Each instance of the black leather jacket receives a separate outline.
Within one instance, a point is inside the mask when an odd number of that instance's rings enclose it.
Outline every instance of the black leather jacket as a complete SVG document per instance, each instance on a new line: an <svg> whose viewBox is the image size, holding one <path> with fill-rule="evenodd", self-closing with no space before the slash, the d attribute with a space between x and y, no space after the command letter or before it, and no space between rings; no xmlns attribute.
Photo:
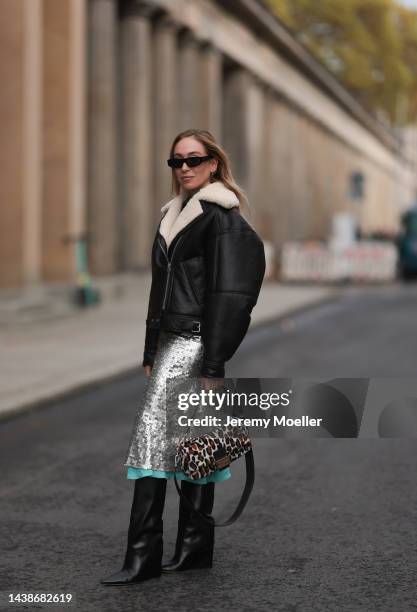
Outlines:
<svg viewBox="0 0 417 612"><path fill-rule="evenodd" d="M239 213L237 197L221 183L217 182L205 187L195 194L181 211L182 197L178 196L166 204L161 210L165 213L158 227L152 249L152 281L146 325L146 335L143 365L152 365L157 350L159 329L192 335L201 334L204 347L204 355L201 376L223 378L225 374L224 364L232 357L246 334L251 320L251 312L257 301L265 271L265 257L263 243L255 231Z"/></svg>

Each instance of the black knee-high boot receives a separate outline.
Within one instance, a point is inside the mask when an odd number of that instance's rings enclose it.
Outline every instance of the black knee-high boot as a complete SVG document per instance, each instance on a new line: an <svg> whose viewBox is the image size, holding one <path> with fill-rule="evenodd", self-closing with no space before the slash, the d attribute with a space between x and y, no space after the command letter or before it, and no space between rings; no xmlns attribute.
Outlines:
<svg viewBox="0 0 417 612"><path fill-rule="evenodd" d="M104 585L123 585L141 581L161 575L161 566L163 550L163 522L162 517L165 501L167 481L163 478L143 477L135 480L134 494L131 511L126 554L122 570L100 581Z"/></svg>
<svg viewBox="0 0 417 612"><path fill-rule="evenodd" d="M162 565L162 571L166 573L190 569L211 568L213 563L214 533L214 518L211 524L206 523L193 511L188 508L184 501L180 498L178 529L174 557L167 563ZM183 480L181 484L181 489L194 506L205 514L210 515L212 511L214 502L214 482L202 485Z"/></svg>

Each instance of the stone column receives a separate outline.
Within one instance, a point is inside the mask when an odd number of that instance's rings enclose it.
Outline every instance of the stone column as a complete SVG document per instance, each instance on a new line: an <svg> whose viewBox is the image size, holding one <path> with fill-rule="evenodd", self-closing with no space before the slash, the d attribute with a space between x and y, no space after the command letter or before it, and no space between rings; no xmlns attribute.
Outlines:
<svg viewBox="0 0 417 612"><path fill-rule="evenodd" d="M149 265L150 251L153 239L152 178L153 165L152 156L156 154L152 135L152 37L150 17L152 13L151 9L145 5L138 3L131 5L131 10L122 14L120 33L121 37L121 122L122 134L121 143L123 199L122 256L123 268L132 269Z"/></svg>
<svg viewBox="0 0 417 612"><path fill-rule="evenodd" d="M89 0L88 36L89 46L88 101L88 207L89 256L91 271L97 274L113 274L118 268L119 202L117 184L117 167L116 86L116 61L117 55L116 34L117 18L116 13L117 3L113 0Z"/></svg>
<svg viewBox="0 0 417 612"><path fill-rule="evenodd" d="M24 159L25 180L24 187L23 259L24 283L30 285L37 284L41 279L41 249L42 233L41 222L42 200L42 59L42 4L40 0L30 3L24 2L25 34L24 47L25 59L24 79L25 85L25 93L23 118L23 128L25 132Z"/></svg>
<svg viewBox="0 0 417 612"><path fill-rule="evenodd" d="M227 71L224 81L223 94L223 118L222 125L223 143L231 160L233 173L236 180L246 190L249 184L248 179L249 166L248 145L248 122L249 124L247 92L250 82L250 75L243 69L235 67Z"/></svg>
<svg viewBox="0 0 417 612"><path fill-rule="evenodd" d="M256 166L259 174L257 182L258 183L255 209L258 221L257 226L263 238L269 241L274 241L274 220L277 214L276 171L276 162L273 149L273 141L275 134L272 129L274 102L272 89L266 86L262 88L263 108L261 124L261 142L257 152L258 162Z"/></svg>
<svg viewBox="0 0 417 612"><path fill-rule="evenodd" d="M276 250L277 257L279 258L283 242L290 238L289 225L289 208L291 204L290 173L289 142L290 142L289 129L284 103L277 96L272 95L270 114L268 120L268 124L270 136L268 151L270 159L270 185L273 196L274 220L274 243Z"/></svg>
<svg viewBox="0 0 417 612"><path fill-rule="evenodd" d="M179 116L179 127L181 131L192 128L199 128L202 115L201 111L202 93L200 86L200 59L199 46L193 35L190 31L186 30L181 35L179 39L178 56L178 74Z"/></svg>
<svg viewBox="0 0 417 612"><path fill-rule="evenodd" d="M87 91L87 46L86 42L87 26L87 8L85 0L69 0L71 11L71 38L70 61L70 129L69 178L69 226L70 234L77 236L85 234L87 227L86 179L87 115L86 97ZM72 264L75 268L74 258L72 255Z"/></svg>
<svg viewBox="0 0 417 612"><path fill-rule="evenodd" d="M0 208L0 287L32 286L40 281L41 209L42 163L41 137L42 119L42 5L40 0L11 0L2 3L2 17L0 23L0 79L4 86L0 98L0 113L2 128L0 147L1 155L0 200L3 204Z"/></svg>
<svg viewBox="0 0 417 612"><path fill-rule="evenodd" d="M225 80L224 95L224 117L223 126L225 147L232 160L232 169L236 179L246 191L252 211L262 207L263 187L262 181L263 167L263 156L262 151L264 134L263 113L264 112L262 91L258 82L252 75L243 69L238 68L231 71Z"/></svg>
<svg viewBox="0 0 417 612"><path fill-rule="evenodd" d="M160 209L171 197L171 171L166 162L169 156L169 151L172 141L179 129L179 124L177 111L179 92L177 72L177 56L176 23L165 15L156 22L154 36L153 68L154 84L153 92L154 124L154 136L151 151L154 167L154 197L153 220L155 226L161 217Z"/></svg>
<svg viewBox="0 0 417 612"><path fill-rule="evenodd" d="M328 170L329 166L326 153L326 141L327 135L312 122L308 121L306 125L305 154L308 160L309 174L308 180L309 190L309 219L308 232L309 238L316 239L325 238L328 233L327 207L328 203L326 195L326 184L328 176Z"/></svg>
<svg viewBox="0 0 417 612"><path fill-rule="evenodd" d="M286 120L288 128L287 137L287 143L289 154L288 179L288 191L290 198L288 210L289 226L290 238L296 240L301 240L305 238L305 221L303 205L304 186L306 179L306 165L304 155L299 153L302 151L302 138L303 120L298 111L288 107L286 115Z"/></svg>
<svg viewBox="0 0 417 612"><path fill-rule="evenodd" d="M200 128L209 130L213 134L217 141L222 142L221 118L222 114L222 53L209 42L205 42L201 47L200 73L200 77L199 81L201 94L201 107Z"/></svg>
<svg viewBox="0 0 417 612"><path fill-rule="evenodd" d="M265 194L264 175L265 162L264 155L265 146L264 99L262 85L255 77L251 76L249 80L249 85L245 91L247 109L245 114L246 124L245 129L247 136L247 156L248 160L247 171L247 192L253 211L263 210ZM258 214L255 211L251 214Z"/></svg>
<svg viewBox="0 0 417 612"><path fill-rule="evenodd" d="M42 231L42 267L44 279L51 281L73 280L76 272L74 238L78 237L85 231L85 182L84 178L85 156L85 110L84 106L85 90L85 4L83 0L62 0L58 3L54 0L44 0L44 102L44 128L43 132L44 164Z"/></svg>

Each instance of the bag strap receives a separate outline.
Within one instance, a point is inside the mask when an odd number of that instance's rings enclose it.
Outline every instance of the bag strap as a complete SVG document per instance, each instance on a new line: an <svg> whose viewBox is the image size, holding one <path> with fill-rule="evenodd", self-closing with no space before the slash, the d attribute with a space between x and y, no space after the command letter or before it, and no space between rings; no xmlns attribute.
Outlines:
<svg viewBox="0 0 417 612"><path fill-rule="evenodd" d="M235 510L228 520L222 523L214 523L215 528L216 527L228 526L235 522L242 512L250 496L254 483L254 477L255 473L254 466L253 449L245 453L246 477L245 486L238 504ZM177 491L189 509L193 510L196 514L206 522L213 525L213 519L209 516L196 509L192 503L182 491L179 486L175 472L174 475L175 484Z"/></svg>

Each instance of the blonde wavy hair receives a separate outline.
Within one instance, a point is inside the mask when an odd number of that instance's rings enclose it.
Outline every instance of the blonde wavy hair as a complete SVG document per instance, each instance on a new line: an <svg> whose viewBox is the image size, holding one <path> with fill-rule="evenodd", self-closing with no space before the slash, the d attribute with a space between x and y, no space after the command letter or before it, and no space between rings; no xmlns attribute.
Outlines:
<svg viewBox="0 0 417 612"><path fill-rule="evenodd" d="M232 174L230 161L226 152L216 141L213 135L208 130L193 129L189 129L179 133L173 140L170 150L170 157L173 157L176 144L185 137L192 137L199 141L205 148L208 156L209 155L218 161L216 172L210 178L210 182L220 181L229 189L235 193L240 203L239 210L248 221L251 215L248 199L244 191L236 182ZM181 186L178 180L174 169L172 169L172 184L171 188L173 196L181 194Z"/></svg>

